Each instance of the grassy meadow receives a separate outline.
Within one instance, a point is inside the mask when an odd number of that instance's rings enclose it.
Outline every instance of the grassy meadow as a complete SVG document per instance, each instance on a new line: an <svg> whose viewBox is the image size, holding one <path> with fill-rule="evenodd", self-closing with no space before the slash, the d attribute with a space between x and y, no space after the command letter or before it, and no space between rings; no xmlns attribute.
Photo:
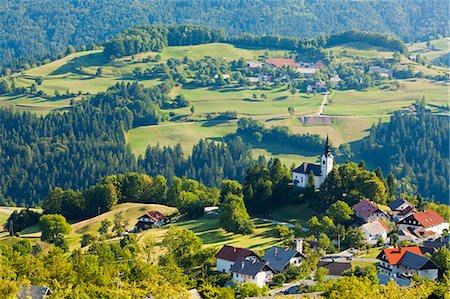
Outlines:
<svg viewBox="0 0 450 299"><path fill-rule="evenodd" d="M448 37L446 38L436 39L430 41L430 48L427 47L427 42L415 43L409 46L408 45L408 50L414 55L420 55L426 57L431 60L444 56L450 52L450 38Z"/></svg>

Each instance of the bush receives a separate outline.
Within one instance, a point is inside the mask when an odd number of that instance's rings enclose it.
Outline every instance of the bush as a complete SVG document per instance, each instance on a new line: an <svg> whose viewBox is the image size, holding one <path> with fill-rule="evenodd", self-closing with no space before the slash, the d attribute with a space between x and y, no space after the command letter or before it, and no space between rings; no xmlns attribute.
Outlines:
<svg viewBox="0 0 450 299"><path fill-rule="evenodd" d="M286 276L284 274L280 273L279 274L275 274L272 279L272 285L275 286L280 286L284 283L286 282Z"/></svg>
<svg viewBox="0 0 450 299"><path fill-rule="evenodd" d="M95 242L96 238L95 235L94 235L90 233L86 233L88 234L83 234L83 235L80 242L81 242L81 247L85 247Z"/></svg>

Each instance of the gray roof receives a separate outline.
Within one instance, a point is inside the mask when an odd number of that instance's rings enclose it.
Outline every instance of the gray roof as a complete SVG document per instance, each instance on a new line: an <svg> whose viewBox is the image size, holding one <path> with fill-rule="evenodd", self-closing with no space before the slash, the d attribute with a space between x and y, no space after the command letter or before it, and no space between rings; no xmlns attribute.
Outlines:
<svg viewBox="0 0 450 299"><path fill-rule="evenodd" d="M378 273L380 274L377 274L378 278L378 281L379 285L386 285L391 279L395 281L399 286L409 286L411 285L411 281L409 279L396 277L391 277L387 275Z"/></svg>
<svg viewBox="0 0 450 299"><path fill-rule="evenodd" d="M263 260L268 262L268 263L272 268L278 272L279 272L283 271L285 267L290 264L289 263L290 259L297 256L301 256L301 255L298 251L289 249L284 249L282 248L277 246L273 246L267 250L262 258Z"/></svg>
<svg viewBox="0 0 450 299"><path fill-rule="evenodd" d="M22 285L21 288L20 294L19 294L18 298L24 298L41 299L46 298L44 297L50 294L51 294L51 290L48 287L44 286L36 286L32 285L30 286L26 286Z"/></svg>
<svg viewBox="0 0 450 299"><path fill-rule="evenodd" d="M438 268L432 261L425 257L409 251L406 251L402 258L400 262L400 264L411 269L419 270L424 269L436 269Z"/></svg>
<svg viewBox="0 0 450 299"><path fill-rule="evenodd" d="M395 210L405 203L408 203L409 206L412 206L407 200L401 197L398 197L396 200L389 204L389 208L393 211Z"/></svg>
<svg viewBox="0 0 450 299"><path fill-rule="evenodd" d="M294 170L293 171L293 172L305 174L310 174L311 170L313 172L314 176L320 176L321 174L321 166L317 164L308 163L304 162L298 167Z"/></svg>
<svg viewBox="0 0 450 299"><path fill-rule="evenodd" d="M272 267L268 266L267 263L258 261L254 259L243 259L241 258L236 261L232 267L231 266L230 272L242 274L247 275L254 276L261 271L272 270L273 270Z"/></svg>

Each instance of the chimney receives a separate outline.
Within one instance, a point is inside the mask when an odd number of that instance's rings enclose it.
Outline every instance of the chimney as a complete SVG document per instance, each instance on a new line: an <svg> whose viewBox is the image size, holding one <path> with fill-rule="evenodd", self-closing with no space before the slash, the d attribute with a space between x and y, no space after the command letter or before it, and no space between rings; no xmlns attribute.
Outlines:
<svg viewBox="0 0 450 299"><path fill-rule="evenodd" d="M233 252L236 252L236 246L233 246Z"/></svg>
<svg viewBox="0 0 450 299"><path fill-rule="evenodd" d="M295 239L293 240L293 244L294 250L295 250L300 253L303 254L303 239L299 238L301 239Z"/></svg>
<svg viewBox="0 0 450 299"><path fill-rule="evenodd" d="M278 248L275 248L274 256L275 254L275 257L278 253Z"/></svg>
<svg viewBox="0 0 450 299"><path fill-rule="evenodd" d="M245 262L243 260L241 264L241 269L243 269L245 264Z"/></svg>

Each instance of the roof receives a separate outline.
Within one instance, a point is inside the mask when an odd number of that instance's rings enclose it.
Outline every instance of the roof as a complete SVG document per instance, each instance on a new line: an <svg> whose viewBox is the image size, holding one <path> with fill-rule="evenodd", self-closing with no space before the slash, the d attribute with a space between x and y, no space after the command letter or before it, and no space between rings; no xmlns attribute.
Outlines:
<svg viewBox="0 0 450 299"><path fill-rule="evenodd" d="M409 206L404 209L398 212L399 217L400 216L402 216L406 215L415 210L415 208L411 206Z"/></svg>
<svg viewBox="0 0 450 299"><path fill-rule="evenodd" d="M255 61L251 60L252 61L247 61L248 66L251 68L263 67L261 66L264 65L260 62Z"/></svg>
<svg viewBox="0 0 450 299"><path fill-rule="evenodd" d="M313 172L314 176L320 176L321 174L321 166L317 164L307 163L305 162L300 165L300 166L293 170L293 172L298 173L307 174L311 174L309 173Z"/></svg>
<svg viewBox="0 0 450 299"><path fill-rule="evenodd" d="M422 255L421 249L417 246L410 246L408 247L402 247L384 248L382 252L381 251L377 258L380 259L383 254L385 255L388 262L392 265L397 265L400 261L406 251L415 253L419 255Z"/></svg>
<svg viewBox="0 0 450 299"><path fill-rule="evenodd" d="M352 268L351 263L345 262L341 262L323 261L319 261L317 265L317 267L323 267L329 270L328 275L342 275L344 271L350 270Z"/></svg>
<svg viewBox="0 0 450 299"><path fill-rule="evenodd" d="M150 211L148 212L139 218L145 217L146 218L150 218L156 222L167 219L163 214L158 211Z"/></svg>
<svg viewBox="0 0 450 299"><path fill-rule="evenodd" d="M368 200L361 200L360 202L353 207L353 210L359 215L364 218L366 218L376 211L379 210L377 206L373 204Z"/></svg>
<svg viewBox="0 0 450 299"><path fill-rule="evenodd" d="M315 74L316 72L316 68L298 68L297 71L298 73L305 74Z"/></svg>
<svg viewBox="0 0 450 299"><path fill-rule="evenodd" d="M278 58L276 59L266 59L265 62L266 63L274 65L276 68L280 68L283 66L297 67L300 65L293 60L295 59L284 59Z"/></svg>
<svg viewBox="0 0 450 299"><path fill-rule="evenodd" d="M385 274L378 273L377 275L378 277L378 284L381 285L385 285L391 280L392 280L398 284L400 286L409 286L411 285L411 281L409 279L396 277L392 277Z"/></svg>
<svg viewBox="0 0 450 299"><path fill-rule="evenodd" d="M429 227L437 225L443 223L445 223L445 220L436 212L432 210L426 210L424 211L415 213L407 218L411 217L411 216L415 218L416 221L420 223L423 227Z"/></svg>
<svg viewBox="0 0 450 299"><path fill-rule="evenodd" d="M220 250L214 257L234 262L241 258L245 258L251 256L257 256L253 251L243 248L236 247L234 246L224 245Z"/></svg>
<svg viewBox="0 0 450 299"><path fill-rule="evenodd" d="M365 231L371 236L374 236L382 234L388 231L388 228L386 224L382 221L378 219L374 219L376 220L369 221L369 222L362 225L361 228Z"/></svg>
<svg viewBox="0 0 450 299"><path fill-rule="evenodd" d="M262 258L265 261L275 270L280 273L289 263L291 259L297 256L301 256L301 255L298 251L290 249L284 249L275 245L267 250Z"/></svg>
<svg viewBox="0 0 450 299"><path fill-rule="evenodd" d="M423 247L429 248L438 249L445 246L448 247L446 248L450 247L449 243L437 240L433 240L435 241L424 241L423 243Z"/></svg>
<svg viewBox="0 0 450 299"><path fill-rule="evenodd" d="M247 259L239 258L233 265L230 270L230 272L237 273L245 275L249 275L253 277L258 273L262 271L273 270L266 262L257 261L256 259Z"/></svg>
<svg viewBox="0 0 450 299"><path fill-rule="evenodd" d="M413 252L409 251L406 251L403 256L399 264L408 268L417 270L428 269L436 269L438 268L432 261L425 257L421 254L417 254Z"/></svg>
<svg viewBox="0 0 450 299"><path fill-rule="evenodd" d="M397 199L389 204L389 208L393 211L398 209L401 206L406 203L410 206L412 206L407 200L401 197L398 197Z"/></svg>
<svg viewBox="0 0 450 299"><path fill-rule="evenodd" d="M44 286L36 286L32 285L30 286L26 286L22 285L21 288L18 298L26 298L37 299L41 299L48 295L49 294L51 294L51 290L48 287Z"/></svg>

